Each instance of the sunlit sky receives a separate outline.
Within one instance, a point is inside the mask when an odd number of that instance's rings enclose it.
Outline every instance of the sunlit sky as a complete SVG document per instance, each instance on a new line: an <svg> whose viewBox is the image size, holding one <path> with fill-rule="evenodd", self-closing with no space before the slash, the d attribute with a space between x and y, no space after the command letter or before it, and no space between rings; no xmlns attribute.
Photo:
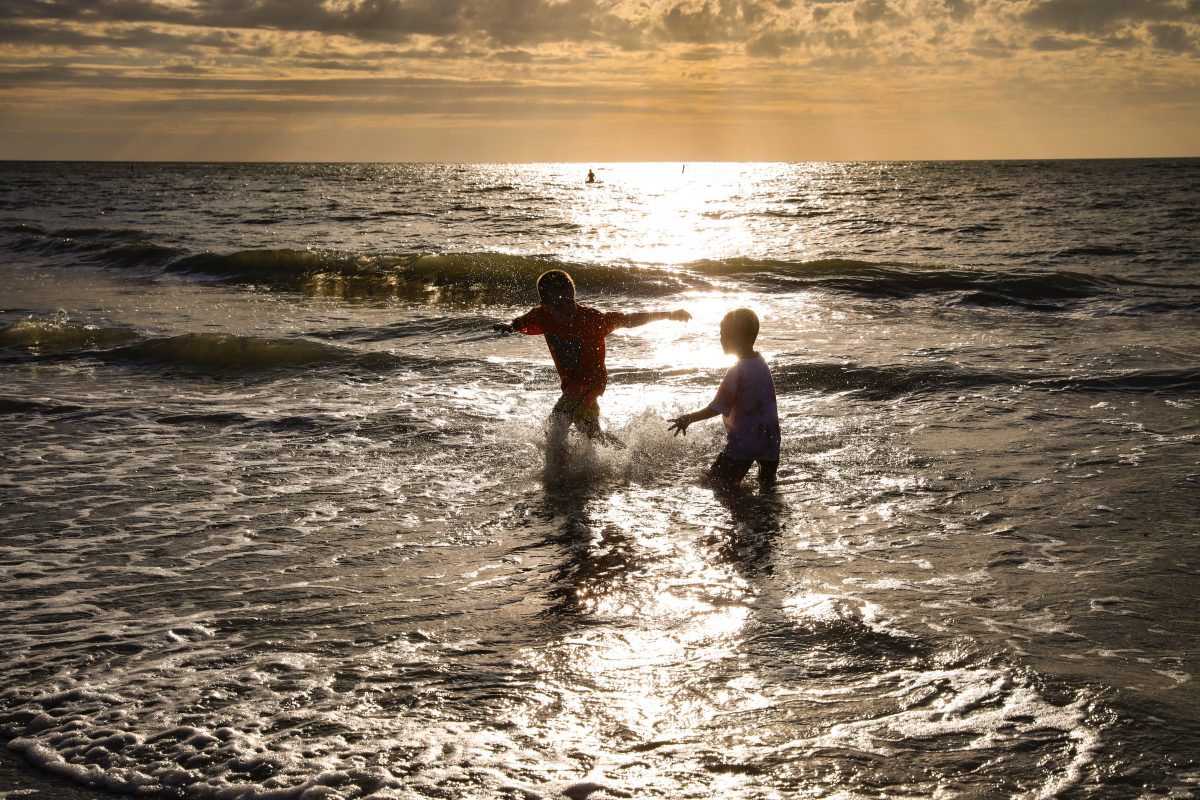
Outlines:
<svg viewBox="0 0 1200 800"><path fill-rule="evenodd" d="M1200 0L5 0L0 6L0 159L445 161L782 160L1170 156L1200 156Z"/></svg>

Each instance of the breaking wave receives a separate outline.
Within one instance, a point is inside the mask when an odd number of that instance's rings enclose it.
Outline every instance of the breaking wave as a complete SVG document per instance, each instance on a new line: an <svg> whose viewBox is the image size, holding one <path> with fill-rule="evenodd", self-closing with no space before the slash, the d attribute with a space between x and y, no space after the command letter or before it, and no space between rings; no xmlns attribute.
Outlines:
<svg viewBox="0 0 1200 800"><path fill-rule="evenodd" d="M522 255L494 252L414 253L405 254L341 252L332 250L260 249L223 253L191 253L153 243L140 231L89 229L48 232L34 226L20 225L5 228L8 249L43 256L58 264L86 263L93 266L184 276L191 279L340 298L397 297L416 300L504 302L529 300L537 276L549 269L564 269L570 272L581 289L593 293L653 297L710 285L667 269L573 263L546 255Z"/></svg>
<svg viewBox="0 0 1200 800"><path fill-rule="evenodd" d="M92 358L113 366L152 367L167 371L178 370L218 374L233 373L271 373L318 367L356 371L383 372L414 366L430 369L439 365L450 367L452 362L442 358L435 364L427 364L429 358L376 351L366 351L299 338L271 338L219 333L192 333L163 337L148 337L123 329L89 329L85 326L24 321L0 330L0 345L25 353L3 359L6 363L59 362L80 358Z"/></svg>
<svg viewBox="0 0 1200 800"><path fill-rule="evenodd" d="M114 349L101 354L104 361L120 365L147 365L221 373L273 372L318 367L337 368L373 372L394 370L424 360L385 352L363 351L302 339L257 337L218 333L191 333L170 337L150 339Z"/></svg>
<svg viewBox="0 0 1200 800"><path fill-rule="evenodd" d="M949 364L868 366L833 363L801 363L773 367L777 392L851 393L864 399L887 400L910 394L948 392L997 387L1033 390L1073 392L1181 393L1200 391L1200 369L1126 371L1110 374L1032 376L1022 372L965 370Z"/></svg>
<svg viewBox="0 0 1200 800"><path fill-rule="evenodd" d="M130 329L113 327L108 328L54 320L25 319L0 328L0 348L25 351L33 353L56 353L84 349L110 347L137 339L139 334Z"/></svg>
<svg viewBox="0 0 1200 800"><path fill-rule="evenodd" d="M492 336L489 317L435 317L426 320L316 332L300 337L265 337L206 332L166 336L149 336L127 328L106 328L60 321L26 319L0 329L0 351L9 350L4 363L57 362L79 358L95 359L116 367L150 367L161 371L229 375L276 374L318 368L369 374L409 369L425 372L458 371L496 373L506 368L469 358L437 358L410 352L365 349L362 345L393 341L402 346L406 339L433 335L465 342ZM772 366L778 393L849 393L866 400L886 400L910 394L952 392L993 387L1064 392L1186 393L1200 391L1200 369L1135 370L1074 375L967 369L948 362L920 362L886 365L863 365L846 362L784 362ZM614 368L609 371L612 383L649 382L664 380L712 380L705 371ZM36 404L0 401L0 412L46 411Z"/></svg>
<svg viewBox="0 0 1200 800"><path fill-rule="evenodd" d="M1048 301L1077 300L1119 293L1127 287L1160 286L1117 277L1066 271L1040 271L1004 272L993 270L896 263L882 263L844 259L827 259L801 262L746 259L727 259L716 261L700 261L688 265L688 269L708 278L734 278L772 289L809 289L847 292L869 296L904 298L928 294L959 294L961 302L980 305L1001 304L1027 305ZM1196 287L1161 285L1165 289L1191 290Z"/></svg>
<svg viewBox="0 0 1200 800"><path fill-rule="evenodd" d="M68 259L117 268L138 269L160 267L184 255L182 250L154 242L148 233L132 229L76 228L47 231L34 225L18 224L0 228L6 249L19 253L39 255L56 261Z"/></svg>
<svg viewBox="0 0 1200 800"><path fill-rule="evenodd" d="M537 276L549 269L566 269L584 291L590 294L654 298L690 291L714 289L731 281L770 291L812 290L901 299L929 295L950 295L957 304L985 306L1017 306L1036 310L1101 297L1122 298L1131 291L1183 292L1194 298L1196 286L1151 283L1101 274L1047 270L1002 271L989 269L834 258L803 261L740 258L691 262L680 267L574 263L549 255L526 255L495 252L412 253L365 253L309 249L257 249L223 253L189 253L151 241L146 233L132 230L74 229L48 232L31 225L15 225L0 230L10 250L40 254L58 264L83 263L101 267L182 276L189 279L346 299L388 297L431 302L524 302L530 299Z"/></svg>

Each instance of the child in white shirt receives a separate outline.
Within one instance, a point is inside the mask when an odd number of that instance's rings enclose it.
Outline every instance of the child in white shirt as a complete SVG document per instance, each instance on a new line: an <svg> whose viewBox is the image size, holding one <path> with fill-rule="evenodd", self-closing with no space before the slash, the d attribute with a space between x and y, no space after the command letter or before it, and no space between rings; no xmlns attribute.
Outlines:
<svg viewBox="0 0 1200 800"><path fill-rule="evenodd" d="M722 414L727 433L727 445L707 472L710 478L724 482L737 483L745 476L754 462L759 464L758 476L760 483L768 484L774 481L780 453L780 431L775 390L770 370L762 356L753 348L759 329L759 320L751 309L739 308L725 315L720 327L720 339L724 352L738 355L738 361L726 374L713 401L704 409L672 419L669 429L676 434L686 434L689 424Z"/></svg>

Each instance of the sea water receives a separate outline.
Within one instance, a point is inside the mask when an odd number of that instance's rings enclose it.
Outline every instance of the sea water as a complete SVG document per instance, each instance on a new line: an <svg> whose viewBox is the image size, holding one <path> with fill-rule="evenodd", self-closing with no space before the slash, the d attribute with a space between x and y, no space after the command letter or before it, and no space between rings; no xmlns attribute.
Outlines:
<svg viewBox="0 0 1200 800"><path fill-rule="evenodd" d="M0 775L10 797L91 787L147 797L264 800L360 798L1180 798L1200 796L1200 551L1197 547L1200 415L1200 160L1066 162L518 165L0 164L0 734L12 755ZM619 311L689 309L691 323L658 322L610 336L603 423L622 447L573 442L567 467L544 468L544 424L558 387L544 341L490 330L536 304L535 277L554 266L574 274L582 303ZM719 319L738 305L756 309L778 392L784 443L778 486L713 490L699 476L723 444L719 420L670 437L667 419L707 405L731 359L718 346Z"/></svg>

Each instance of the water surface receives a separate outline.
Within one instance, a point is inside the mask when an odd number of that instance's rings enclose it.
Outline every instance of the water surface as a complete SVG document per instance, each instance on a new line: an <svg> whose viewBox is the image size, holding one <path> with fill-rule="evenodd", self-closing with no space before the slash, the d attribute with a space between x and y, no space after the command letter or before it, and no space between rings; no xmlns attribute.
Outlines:
<svg viewBox="0 0 1200 800"><path fill-rule="evenodd" d="M0 412L9 431L0 458L0 732L26 772L133 795L193 798L375 798L1191 797L1199 792L1197 457L1200 161L595 165L600 185L584 186L587 165L0 164ZM610 310L690 309L691 324L660 322L611 337L603 420L624 448L574 446L569 470L545 474L542 425L558 391L542 340L490 332L534 303L533 279L550 266L571 270L585 302ZM716 341L720 316L740 304L757 309L778 390L785 444L778 487L714 492L697 478L722 445L715 420L672 439L665 420L707 404L729 362Z"/></svg>

